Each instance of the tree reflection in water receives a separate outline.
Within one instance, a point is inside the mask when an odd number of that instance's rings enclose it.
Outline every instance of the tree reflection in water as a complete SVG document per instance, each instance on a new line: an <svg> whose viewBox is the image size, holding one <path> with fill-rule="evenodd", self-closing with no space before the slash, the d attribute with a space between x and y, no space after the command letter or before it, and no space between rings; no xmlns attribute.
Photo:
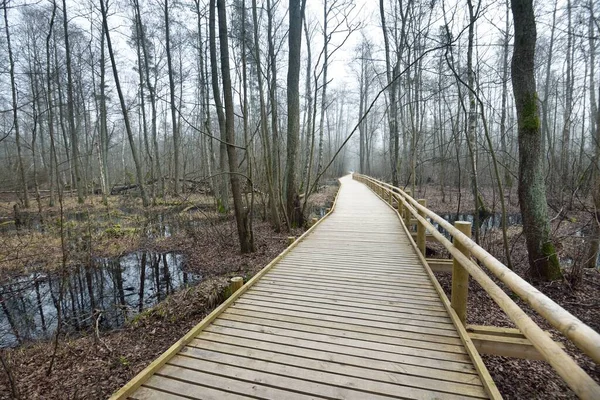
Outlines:
<svg viewBox="0 0 600 400"><path fill-rule="evenodd" d="M0 346L4 347L17 345L21 342L47 338L53 334L56 328L58 307L61 307L64 323L62 332L75 332L95 328L97 320L100 329L106 330L120 327L129 318L145 309L155 305L177 289L198 282L202 277L184 271L184 256L177 253L161 253L141 251L130 253L118 258L97 258L92 260L91 265L83 265L73 269L67 277L62 303L59 304L60 277L56 274L35 273L29 276L18 277L0 286Z"/></svg>

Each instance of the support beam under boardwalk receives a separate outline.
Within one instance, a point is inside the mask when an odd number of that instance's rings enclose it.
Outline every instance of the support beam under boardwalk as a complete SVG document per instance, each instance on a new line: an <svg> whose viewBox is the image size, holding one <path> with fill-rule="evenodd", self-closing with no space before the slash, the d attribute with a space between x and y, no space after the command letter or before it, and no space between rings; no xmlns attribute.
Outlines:
<svg viewBox="0 0 600 400"><path fill-rule="evenodd" d="M445 298L439 296L441 288L416 250L396 212L364 185L348 177L344 178L333 210L296 241L281 255L145 370L115 394L113 398L156 399L200 399L259 398L286 399L336 398L360 400L400 398L431 399L498 398L499 394L468 335Z"/></svg>

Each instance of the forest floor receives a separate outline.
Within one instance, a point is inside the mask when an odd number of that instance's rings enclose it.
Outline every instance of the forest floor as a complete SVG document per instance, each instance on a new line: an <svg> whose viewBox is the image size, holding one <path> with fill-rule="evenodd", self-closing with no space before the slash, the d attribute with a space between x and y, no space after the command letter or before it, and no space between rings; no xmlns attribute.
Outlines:
<svg viewBox="0 0 600 400"><path fill-rule="evenodd" d="M587 244L584 236L589 230L591 218L588 205L583 201L568 209L549 206L552 236L563 267L564 280L547 283L535 282L529 278L527 252L520 222L512 224L508 229L511 258L515 272L527 280L539 290L596 331L600 333L600 271L596 269L584 269L581 283L574 286L571 280L574 267L580 266L587 252ZM509 399L550 399L577 398L547 362L483 355L483 359L504 398ZM512 322L481 287L471 278L469 288L467 324L515 327ZM498 279L493 278L542 329L549 331L554 339L563 343L566 350L590 376L600 383L600 367L580 351L569 341L508 289ZM442 196L439 188L427 187L417 195L428 199L428 208L440 215L455 214L458 209L458 190L446 190L446 202L442 202ZM506 263L501 228L492 226L481 233L480 244L502 262ZM472 197L468 189L464 189L459 213L465 216L473 213ZM428 257L448 258L450 254L438 243L428 243ZM515 189L511 194L505 194L508 215L520 213ZM500 212L499 199L491 190L482 192L489 208L495 208L495 212ZM451 290L451 273L435 273L448 297Z"/></svg>
<svg viewBox="0 0 600 400"><path fill-rule="evenodd" d="M68 252L69 265L76 263L81 244L75 237L87 233L93 247L84 249L95 257L116 256L142 249L157 251L176 251L184 254L186 271L203 276L199 283L176 291L154 306L130 317L122 327L108 331L92 329L65 334L60 337L52 371L48 376L54 345L53 339L32 341L0 351L4 367L0 369L0 399L14 398L13 389L21 399L104 399L128 381L175 342L225 299L229 278L242 275L247 281L287 247L287 236L300 236L304 229L297 229L292 232L275 233L270 225L255 215L254 228L256 253L240 255L235 220L230 216L217 215L205 196L191 196L184 204L179 200L161 204L152 209L152 216L158 213L161 217L174 213L184 219L183 228L174 229L173 219L169 219L168 235L151 234L165 229L164 224L147 224L147 220L156 221L143 213L137 200L112 195L108 209L95 197L83 205L78 205L71 199L66 200L62 210L70 230ZM45 226L51 232L32 229L0 231L0 285L9 277L30 272L31 268L39 268L41 260L49 268L60 268L63 253L60 241L60 210L56 207L44 212ZM337 191L337 186L328 186L309 199L309 221L331 205ZM0 222L12 219L12 204L3 201L0 205ZM20 251L18 258L6 256L16 249ZM107 213L120 218L95 218Z"/></svg>

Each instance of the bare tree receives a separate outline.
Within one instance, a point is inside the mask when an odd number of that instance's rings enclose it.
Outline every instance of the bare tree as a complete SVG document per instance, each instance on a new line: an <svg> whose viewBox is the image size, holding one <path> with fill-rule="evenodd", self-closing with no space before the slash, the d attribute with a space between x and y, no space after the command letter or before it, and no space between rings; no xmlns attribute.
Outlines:
<svg viewBox="0 0 600 400"><path fill-rule="evenodd" d="M71 48L69 40L68 20L66 0L63 0L63 26L65 45L66 64L67 74L67 113L69 128L71 142L72 160L72 164L74 172L78 201L80 204L84 202L84 197L83 184L81 174L81 162L79 154L79 136L76 127L74 111L74 101L71 53Z"/></svg>
<svg viewBox="0 0 600 400"><path fill-rule="evenodd" d="M229 62L229 48L225 0L217 0L217 4L219 24L220 52L221 70L225 108L225 128L227 145L227 154L229 162L229 174L234 206L234 210L241 250L242 253L254 252L254 240L253 233L250 226L250 207L244 208L242 196L242 190L238 168L237 150L235 144L235 118Z"/></svg>
<svg viewBox="0 0 600 400"><path fill-rule="evenodd" d="M301 56L302 26L304 15L306 0L289 0L289 24L288 41L289 53L287 83L287 103L288 111L287 134L286 180L286 210L289 220L293 226L301 226L303 223L303 216L300 209L300 202L298 194L296 165L297 161L297 153L300 129L300 111L299 88Z"/></svg>
<svg viewBox="0 0 600 400"><path fill-rule="evenodd" d="M8 11L8 0L3 0L3 8L5 27L5 31L8 51L10 83L11 87L12 103L13 127L15 134L15 139L17 150L18 169L20 177L20 181L23 193L23 200L25 208L29 208L29 197L26 174L23 159L21 141L21 137L19 127L18 107L17 94L17 89L15 75L15 63L12 49L10 32L9 28Z"/></svg>
<svg viewBox="0 0 600 400"><path fill-rule="evenodd" d="M121 87L118 71L112 46L108 24L105 0L100 0L100 6L102 17L102 21L104 28L104 32L115 83L123 116L125 127L132 155L136 172L137 183L143 203L144 207L150 206L150 203L146 191L144 179L140 160L137 151L135 140L129 118L129 113Z"/></svg>

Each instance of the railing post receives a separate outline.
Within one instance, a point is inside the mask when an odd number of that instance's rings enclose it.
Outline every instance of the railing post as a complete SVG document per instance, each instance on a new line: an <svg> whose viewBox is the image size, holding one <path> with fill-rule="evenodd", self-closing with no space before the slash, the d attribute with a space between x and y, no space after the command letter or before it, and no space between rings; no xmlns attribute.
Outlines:
<svg viewBox="0 0 600 400"><path fill-rule="evenodd" d="M400 193L397 193L397 202L398 200L397 208L398 212L401 217L403 217L404 213L403 204L401 200L402 196Z"/></svg>
<svg viewBox="0 0 600 400"><path fill-rule="evenodd" d="M452 279L451 302L452 307L456 312L463 325L466 325L466 318L469 278L469 274L455 258L453 261ZM471 237L471 223L466 221L456 221L454 225L458 230L469 237ZM454 244L455 248L462 252L466 257L470 257L470 252L460 243L454 239Z"/></svg>
<svg viewBox="0 0 600 400"><path fill-rule="evenodd" d="M231 278L229 287L230 289L230 294L232 295L243 286L244 282L243 281L243 277L235 277Z"/></svg>
<svg viewBox="0 0 600 400"><path fill-rule="evenodd" d="M411 226L410 222L411 218L411 213L408 207L406 207L404 211L405 212L404 214L405 224L408 230L411 231ZM411 190L406 190L407 198L411 197Z"/></svg>
<svg viewBox="0 0 600 400"><path fill-rule="evenodd" d="M426 253L426 229L424 224L417 220L417 246L424 257ZM426 207L427 203L427 199L419 199L418 201L420 205ZM419 210L418 212L419 216L425 218L425 213Z"/></svg>

